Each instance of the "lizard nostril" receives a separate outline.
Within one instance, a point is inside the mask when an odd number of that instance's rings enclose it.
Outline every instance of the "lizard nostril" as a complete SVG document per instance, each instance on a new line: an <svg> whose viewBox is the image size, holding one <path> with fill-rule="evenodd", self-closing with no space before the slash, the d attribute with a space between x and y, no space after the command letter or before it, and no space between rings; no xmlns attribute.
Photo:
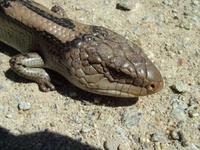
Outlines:
<svg viewBox="0 0 200 150"><path fill-rule="evenodd" d="M150 86L152 90L153 89L155 88L155 84L151 84Z"/></svg>
<svg viewBox="0 0 200 150"><path fill-rule="evenodd" d="M155 83L151 83L147 88L149 92L150 91L153 92L156 88L156 87Z"/></svg>

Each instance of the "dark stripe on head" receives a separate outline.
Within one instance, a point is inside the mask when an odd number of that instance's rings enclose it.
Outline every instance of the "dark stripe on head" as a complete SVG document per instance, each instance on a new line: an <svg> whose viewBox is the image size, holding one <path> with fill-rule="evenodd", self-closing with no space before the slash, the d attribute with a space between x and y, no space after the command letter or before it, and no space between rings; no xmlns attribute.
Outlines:
<svg viewBox="0 0 200 150"><path fill-rule="evenodd" d="M71 41L67 41L64 43L57 38L53 35L45 31L37 31L41 36L45 38L48 42L53 43L53 45L54 45L58 48L56 49L61 49L65 51L67 51L71 48L76 48L74 47L78 48L83 42L88 42L92 39L88 39L90 35L85 34L81 34Z"/></svg>
<svg viewBox="0 0 200 150"><path fill-rule="evenodd" d="M45 31L38 31L34 30L37 32L43 37L45 38L43 39L45 39L49 42L54 44L52 45L56 45L56 47L61 48L66 44L61 42L63 41L61 41L53 35Z"/></svg>

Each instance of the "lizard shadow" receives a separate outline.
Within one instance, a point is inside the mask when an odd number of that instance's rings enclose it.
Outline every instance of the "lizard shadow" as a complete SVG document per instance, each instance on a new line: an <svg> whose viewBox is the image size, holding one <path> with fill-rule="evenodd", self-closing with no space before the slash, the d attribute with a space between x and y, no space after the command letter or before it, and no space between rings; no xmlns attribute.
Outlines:
<svg viewBox="0 0 200 150"><path fill-rule="evenodd" d="M14 49L12 47L8 46L5 44L1 42L0 43L0 52L5 54L11 57L12 56L13 56L19 53L20 52L18 52Z"/></svg>
<svg viewBox="0 0 200 150"><path fill-rule="evenodd" d="M5 150L14 150L19 149L23 150L27 149L32 150L57 150L61 149L72 150L101 150L100 148L96 148L94 147L80 142L80 140L76 140L71 138L66 135L58 134L60 133L52 132L47 130L39 132L31 133L29 134L15 135L9 132L10 131L0 126L0 149Z"/></svg>
<svg viewBox="0 0 200 150"><path fill-rule="evenodd" d="M88 102L97 105L104 105L109 107L113 107L130 106L136 104L139 98L138 97L132 98L120 98L116 97L104 96L99 95L90 93L82 90L76 87L70 83L60 75L54 71L46 69L49 74L51 78L53 83L55 86L57 91L61 94L65 96L71 97L72 99L81 101L84 104ZM5 72L5 76L9 79L15 82L22 83L32 83L32 82L17 75L16 74L15 72L10 69ZM0 43L0 52L1 52L11 57L19 53L6 45ZM6 49L5 51L2 49Z"/></svg>

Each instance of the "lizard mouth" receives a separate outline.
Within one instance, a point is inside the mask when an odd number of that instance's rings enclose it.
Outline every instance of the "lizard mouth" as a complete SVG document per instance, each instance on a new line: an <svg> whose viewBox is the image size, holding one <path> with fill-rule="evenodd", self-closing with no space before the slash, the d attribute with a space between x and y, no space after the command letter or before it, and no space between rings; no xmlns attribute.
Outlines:
<svg viewBox="0 0 200 150"><path fill-rule="evenodd" d="M159 91L163 88L164 84L164 82L163 81L155 83L157 84L156 86L152 85L149 86L153 86L151 90L146 88L147 87L136 87L132 85L118 85L122 87L122 89L121 90L109 89L105 90L101 89L97 89L94 93L102 95L107 95L115 97L132 98L132 97L145 96L153 94ZM130 89L127 91L125 91L125 89ZM91 93L91 90L90 91Z"/></svg>
<svg viewBox="0 0 200 150"><path fill-rule="evenodd" d="M110 82L105 78L101 80L100 80L94 84L95 83L88 84L87 86L79 85L80 88L86 91L101 95L105 95L114 97L131 98L141 96L145 96L156 93L162 89L164 84L163 81L152 83L148 86L150 87L143 87L135 86L132 84L126 84L114 82Z"/></svg>

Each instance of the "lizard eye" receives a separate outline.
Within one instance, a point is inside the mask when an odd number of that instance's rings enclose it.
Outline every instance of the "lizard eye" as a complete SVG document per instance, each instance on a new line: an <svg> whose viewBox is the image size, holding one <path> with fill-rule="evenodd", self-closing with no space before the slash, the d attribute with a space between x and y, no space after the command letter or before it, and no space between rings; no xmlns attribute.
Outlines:
<svg viewBox="0 0 200 150"><path fill-rule="evenodd" d="M111 77L115 80L114 81L122 83L132 84L133 82L133 77L128 74L127 74L124 72L120 70L117 70L113 68L109 67L108 69Z"/></svg>
<svg viewBox="0 0 200 150"><path fill-rule="evenodd" d="M130 78L128 75L123 72L119 70L117 70L113 68L109 68L109 71L112 77L116 79L122 78L126 78L126 77Z"/></svg>
<svg viewBox="0 0 200 150"><path fill-rule="evenodd" d="M80 38L76 38L78 39L75 39L70 42L70 46L73 47L80 47L82 44L82 40Z"/></svg>

